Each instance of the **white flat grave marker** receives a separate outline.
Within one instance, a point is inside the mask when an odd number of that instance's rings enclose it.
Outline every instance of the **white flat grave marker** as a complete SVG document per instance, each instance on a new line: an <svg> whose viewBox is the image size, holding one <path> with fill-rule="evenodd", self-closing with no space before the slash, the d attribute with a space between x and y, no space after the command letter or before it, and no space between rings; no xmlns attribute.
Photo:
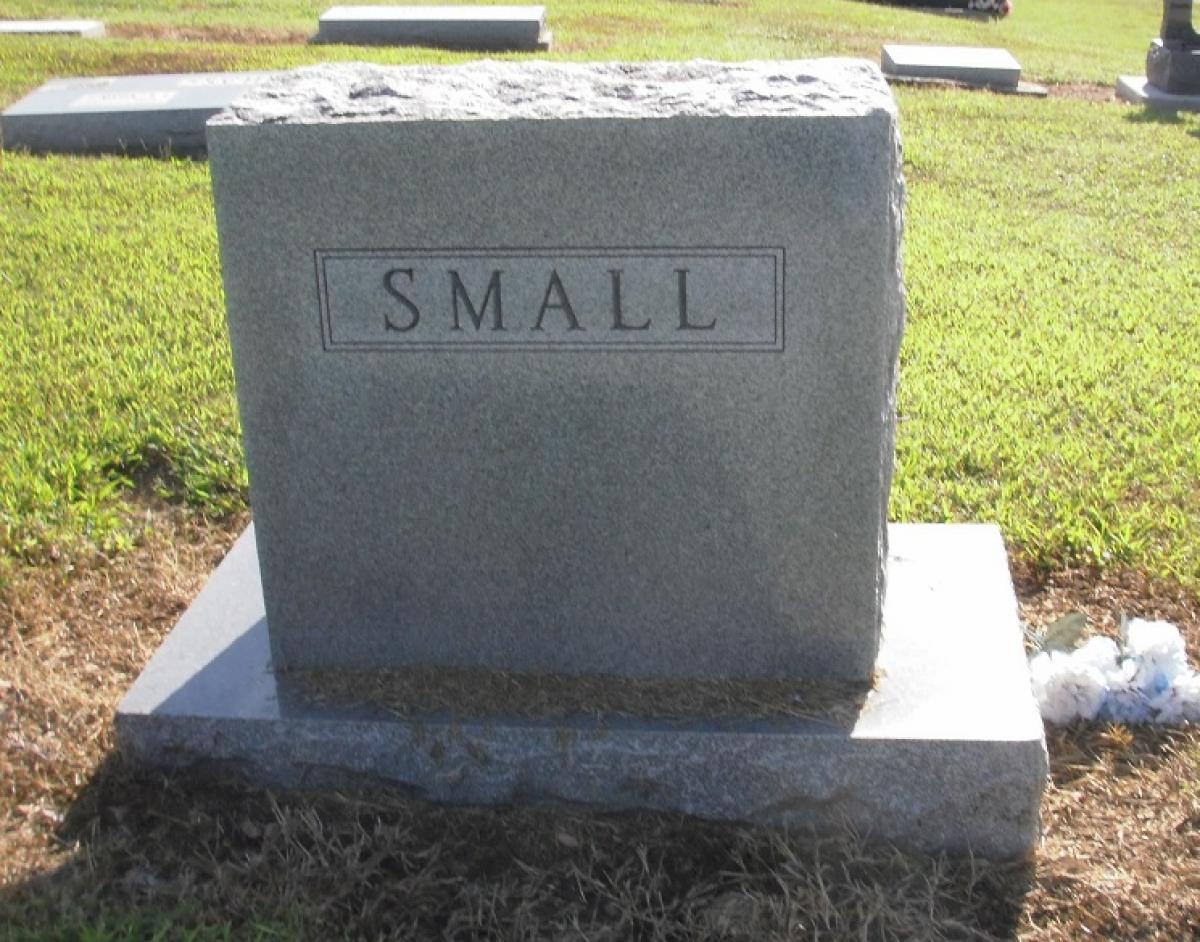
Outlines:
<svg viewBox="0 0 1200 942"><path fill-rule="evenodd" d="M1145 76L1122 75L1117 78L1116 89L1118 97L1126 101L1161 110L1200 111L1200 95L1174 94L1162 90L1151 84Z"/></svg>
<svg viewBox="0 0 1200 942"><path fill-rule="evenodd" d="M550 34L546 27L544 6L462 6L335 6L321 15L315 42L363 45L420 45L491 50L532 50L549 48Z"/></svg>
<svg viewBox="0 0 1200 942"><path fill-rule="evenodd" d="M22 148L37 152L84 153L167 153L196 156L205 152L205 121L272 72L234 72L61 79L51 80L0 114L0 136L6 149Z"/></svg>
<svg viewBox="0 0 1200 942"><path fill-rule="evenodd" d="M972 85L1014 88L1020 83L1021 66L1008 51L1000 48L887 44L882 47L881 64L883 72L890 77L952 80Z"/></svg>
<svg viewBox="0 0 1200 942"><path fill-rule="evenodd" d="M103 22L92 20L0 20L0 35L36 35L73 36L85 38L101 38L106 34Z"/></svg>

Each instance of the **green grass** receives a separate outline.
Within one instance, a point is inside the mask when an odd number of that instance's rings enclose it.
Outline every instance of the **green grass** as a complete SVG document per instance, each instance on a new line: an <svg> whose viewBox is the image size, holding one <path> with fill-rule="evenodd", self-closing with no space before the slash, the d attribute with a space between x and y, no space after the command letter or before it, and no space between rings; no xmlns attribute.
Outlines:
<svg viewBox="0 0 1200 942"><path fill-rule="evenodd" d="M1200 407L1200 185L1200 120L1148 121L1129 108L1064 101L1015 101L997 96L901 92L909 197L905 253L910 320L902 355L898 470L891 511L898 520L982 519L999 521L1008 540L1041 564L1082 561L1133 566L1200 586Z"/></svg>
<svg viewBox="0 0 1200 942"><path fill-rule="evenodd" d="M586 2L559 1L548 6L558 57L604 59L688 58L698 56L725 59L800 57L853 54L877 61L881 43L898 41L1001 46L1009 48L1023 65L1027 79L1048 82L1096 82L1111 86L1117 72L1141 72L1150 36L1156 35L1162 7L1157 0L1016 0L1017 12L1002 21L978 22L850 0L716 0L593 0ZM331 4L325 0L313 3L284 0L204 2L159 0L151 7L140 0L82 3L9 0L0 3L0 18L99 17L111 26L139 24L278 30L307 34L314 33L318 14ZM119 54L194 57L208 55L197 43L41 40L33 63L11 72L3 63L9 50L0 45L0 93L15 76L22 89L38 84L49 74L95 74ZM327 57L330 51L294 45L244 51L224 49L216 53L225 67L294 65ZM414 54L356 50L351 55L385 61L414 58ZM20 41L2 40L21 59Z"/></svg>
<svg viewBox="0 0 1200 942"><path fill-rule="evenodd" d="M996 520L1016 550L1041 565L1081 562L1134 568L1200 589L1200 254L1200 118L1151 119L1123 105L900 89L909 195L905 250L910 319L903 352L894 518L908 520ZM124 545L139 533L130 494L149 488L213 514L241 505L246 494L226 340L207 169L203 163L4 155L0 164L0 549L10 558ZM812 0L802 11L771 1L732 7L677 3L557 5L551 13L561 55L577 57L779 56L876 49L881 37L1005 43L1044 77L1110 82L1118 70L1135 70L1161 7L1155 2L1099 0L1085 8L1066 0L1024 0L1007 22L981 25L841 0ZM463 56L418 51L124 40L0 40L0 102L55 74L279 66L331 57L402 61L454 60ZM134 4L0 4L0 16L86 15L119 20L311 28L319 6L278 1L261 5L160 3L153 14Z"/></svg>
<svg viewBox="0 0 1200 942"><path fill-rule="evenodd" d="M217 252L207 168L201 163L111 159L36 158L8 155L0 165L0 317L3 357L0 403L0 546L7 553L33 554L52 546L76 549L81 541L107 548L127 541L137 532L119 497L137 480L216 513L244 501L245 485L232 390L232 373L222 317Z"/></svg>

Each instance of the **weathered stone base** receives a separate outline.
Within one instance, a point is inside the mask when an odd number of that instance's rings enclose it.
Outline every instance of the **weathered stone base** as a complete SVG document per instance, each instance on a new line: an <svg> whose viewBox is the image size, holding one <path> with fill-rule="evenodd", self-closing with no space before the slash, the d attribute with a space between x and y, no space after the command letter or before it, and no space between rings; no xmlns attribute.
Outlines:
<svg viewBox="0 0 1200 942"><path fill-rule="evenodd" d="M1116 83L1116 91L1119 98L1135 104L1141 104L1154 109L1168 111L1200 111L1200 94L1186 95L1168 93L1151 84L1145 76L1120 75Z"/></svg>
<svg viewBox="0 0 1200 942"><path fill-rule="evenodd" d="M471 803L562 801L607 808L633 807L672 810L706 817L829 829L848 823L871 836L930 850L967 851L989 857L1021 857L1035 846L1039 832L1039 803L1047 768L1043 728L1031 694L1004 547L996 527L975 525L892 525L884 631L876 686L853 721L843 724L805 720L683 723L612 717L551 723L494 715L473 720L434 715L406 718L296 703L272 672L252 527L238 542L118 707L116 723L120 749L134 760L170 768L211 762L266 783L315 787L362 777L404 783L420 795L439 801Z"/></svg>

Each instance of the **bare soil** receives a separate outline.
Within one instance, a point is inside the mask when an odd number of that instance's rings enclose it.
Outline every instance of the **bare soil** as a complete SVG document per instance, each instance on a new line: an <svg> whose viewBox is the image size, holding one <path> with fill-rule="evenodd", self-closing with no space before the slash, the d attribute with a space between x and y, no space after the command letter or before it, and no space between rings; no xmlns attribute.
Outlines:
<svg viewBox="0 0 1200 942"><path fill-rule="evenodd" d="M262 28L222 25L200 26L182 26L173 24L133 22L111 24L107 29L108 34L117 38L128 39L145 39L171 41L223 43L246 45L304 44L311 34L305 31L274 28Z"/></svg>
<svg viewBox="0 0 1200 942"><path fill-rule="evenodd" d="M1084 83L1064 83L1047 86L1049 93L1049 97L1100 102L1117 102L1115 86Z"/></svg>

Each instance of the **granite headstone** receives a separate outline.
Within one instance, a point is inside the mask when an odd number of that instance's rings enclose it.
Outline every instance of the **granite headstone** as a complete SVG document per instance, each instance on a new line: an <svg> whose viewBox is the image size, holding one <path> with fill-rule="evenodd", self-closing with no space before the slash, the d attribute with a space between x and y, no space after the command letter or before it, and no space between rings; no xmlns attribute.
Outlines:
<svg viewBox="0 0 1200 942"><path fill-rule="evenodd" d="M205 125L208 119L272 72L232 72L222 73L168 74L56 79L47 82L0 114L0 140L6 149L27 149L34 152L201 155L205 150Z"/></svg>
<svg viewBox="0 0 1200 942"><path fill-rule="evenodd" d="M867 678L879 640L897 350L904 316L898 250L901 192L894 104L873 68L829 61L818 65L594 65L483 63L459 68L331 66L301 72L215 117L208 131L227 304L273 651L281 667L449 665L651 676Z"/></svg>
<svg viewBox="0 0 1200 942"><path fill-rule="evenodd" d="M202 761L278 784L340 784L347 776L394 780L433 800L477 802L560 800L829 829L845 825L915 846L1016 857L1036 843L1046 755L999 530L984 526L887 525L897 354L903 319L900 243L903 192L895 105L879 71L868 63L831 60L801 63L480 64L451 68L328 66L298 71L253 91L210 122L209 139L228 316L255 519L117 709L120 746L133 759L176 768ZM723 709L663 707L674 691L715 690ZM459 685L447 705L430 694L447 677ZM639 697L628 710L610 698L632 684ZM486 691L464 715L464 682ZM546 689L576 706L545 711ZM533 689L539 708L508 694Z"/></svg>
<svg viewBox="0 0 1200 942"><path fill-rule="evenodd" d="M336 6L325 11L319 18L315 42L363 45L415 45L497 51L510 50L544 50L550 47L551 35L546 25L545 6L497 6L475 5L409 6L372 5L368 6Z"/></svg>
<svg viewBox="0 0 1200 942"><path fill-rule="evenodd" d="M881 54L881 67L885 75L903 78L952 80L969 85L1016 88L1020 82L1021 66L1008 51L1000 48L890 44L884 44Z"/></svg>

